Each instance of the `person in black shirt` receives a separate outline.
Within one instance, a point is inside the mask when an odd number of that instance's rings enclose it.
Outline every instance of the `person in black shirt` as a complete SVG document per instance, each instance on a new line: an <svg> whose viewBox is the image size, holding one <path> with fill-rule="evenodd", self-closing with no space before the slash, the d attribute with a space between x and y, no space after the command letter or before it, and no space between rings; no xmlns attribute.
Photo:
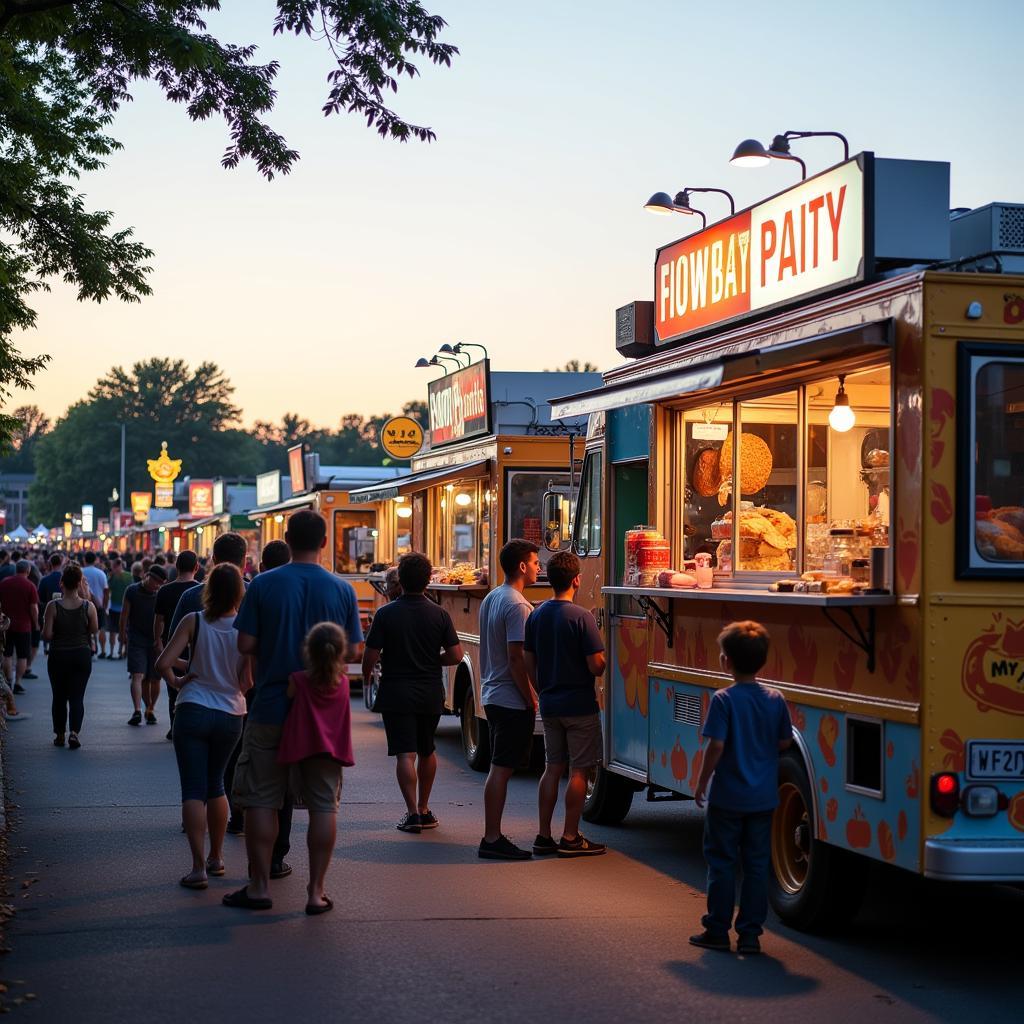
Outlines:
<svg viewBox="0 0 1024 1024"><path fill-rule="evenodd" d="M195 580L194 575L198 565L197 555L191 550L186 549L178 553L175 564L176 574L174 580L161 587L157 594L154 617L154 632L155 654L158 658L170 639L172 620L179 601L184 592L198 585ZM177 690L167 684L167 692L170 727L165 738L171 741L177 694Z"/></svg>
<svg viewBox="0 0 1024 1024"><path fill-rule="evenodd" d="M381 678L376 707L382 714L388 742L388 754L397 758L396 775L408 811L397 826L398 830L418 834L424 829L436 828L439 823L429 808L429 799L437 768L434 735L443 709L444 695L442 668L462 662L462 649L450 615L424 595L433 568L424 554L412 553L400 558L398 569L403 595L376 611L366 640L362 666L363 679L369 679L379 660L381 665Z"/></svg>

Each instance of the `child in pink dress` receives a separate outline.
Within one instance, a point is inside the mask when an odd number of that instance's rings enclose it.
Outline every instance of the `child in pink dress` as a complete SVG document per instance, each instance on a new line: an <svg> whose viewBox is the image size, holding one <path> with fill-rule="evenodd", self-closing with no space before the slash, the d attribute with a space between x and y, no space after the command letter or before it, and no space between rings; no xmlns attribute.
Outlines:
<svg viewBox="0 0 1024 1024"><path fill-rule="evenodd" d="M306 670L291 674L287 693L292 703L282 730L277 762L295 766L302 798L309 812L308 845L310 873L306 911L308 915L322 914L332 909L333 903L324 891L325 879L336 840L336 817L340 799L343 766L352 766L354 762L351 735L350 695L344 659L347 642L345 632L335 623L323 622L312 627L304 642L303 653Z"/></svg>

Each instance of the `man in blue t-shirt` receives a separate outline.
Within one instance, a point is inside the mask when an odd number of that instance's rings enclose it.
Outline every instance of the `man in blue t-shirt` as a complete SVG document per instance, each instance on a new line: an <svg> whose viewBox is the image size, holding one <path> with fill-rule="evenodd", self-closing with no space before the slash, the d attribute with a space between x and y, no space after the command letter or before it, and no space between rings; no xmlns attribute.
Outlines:
<svg viewBox="0 0 1024 1024"><path fill-rule="evenodd" d="M546 767L539 785L539 831L533 847L535 855L556 854L561 858L605 854L605 846L585 838L578 828L589 777L602 760L603 747L600 719L594 680L605 671L604 645L592 613L573 603L579 587L580 560L570 551L559 551L548 561L547 574L555 595L532 612L525 626L524 651L528 673L536 685L544 729ZM551 834L551 822L566 761L571 773L565 796L565 821L562 837L556 845Z"/></svg>
<svg viewBox="0 0 1024 1024"><path fill-rule="evenodd" d="M269 909L272 905L268 890L272 851L278 827L277 812L285 802L289 767L277 764L277 752L282 728L289 706L287 691L290 674L303 669L302 646L311 627L327 620L344 628L347 638L346 661L352 663L361 659L363 639L356 595L351 585L318 565L319 553L326 543L326 522L320 514L306 509L291 515L285 536L293 561L257 576L250 584L235 621L240 653L256 657L255 685L239 759L236 765L232 798L245 812L246 845L250 864L249 885L222 898L225 905L249 909ZM308 842L312 849L333 844L333 832L329 837L316 834L320 826L313 818L329 818L333 830L333 815L311 815Z"/></svg>
<svg viewBox="0 0 1024 1024"><path fill-rule="evenodd" d="M750 955L761 952L759 938L767 915L771 817L777 802L779 754L792 743L792 722L784 699L778 691L757 682L756 674L766 663L770 640L767 630L755 621L730 623L718 636L721 667L734 678L734 684L713 694L702 732L707 744L694 799L703 808L708 784L713 777L705 820L704 851L708 866L707 913L702 920L704 931L689 938L692 945L729 951L735 899L736 868L742 863L743 875L739 911L734 925L738 934L737 952Z"/></svg>

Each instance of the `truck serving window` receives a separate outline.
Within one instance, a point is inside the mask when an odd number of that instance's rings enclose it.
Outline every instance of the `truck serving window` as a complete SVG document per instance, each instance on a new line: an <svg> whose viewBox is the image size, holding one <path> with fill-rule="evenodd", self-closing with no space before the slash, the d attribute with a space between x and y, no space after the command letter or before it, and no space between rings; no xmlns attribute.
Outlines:
<svg viewBox="0 0 1024 1024"><path fill-rule="evenodd" d="M958 517L957 560L958 577L1024 578L1024 361L1018 346L961 343L959 354L957 423L958 427L958 505L965 513ZM943 412L935 407L930 411L933 420ZM933 391L932 404L942 399Z"/></svg>
<svg viewBox="0 0 1024 1024"><path fill-rule="evenodd" d="M334 571L339 574L350 575L369 572L370 566L377 561L376 551L377 541L376 514L372 511L337 510L334 514Z"/></svg>

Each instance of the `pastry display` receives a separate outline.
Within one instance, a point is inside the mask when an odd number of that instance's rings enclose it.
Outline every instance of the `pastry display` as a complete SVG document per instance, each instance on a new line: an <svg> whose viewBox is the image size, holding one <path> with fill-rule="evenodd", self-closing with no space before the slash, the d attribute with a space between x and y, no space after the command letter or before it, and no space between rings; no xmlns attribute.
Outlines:
<svg viewBox="0 0 1024 1024"><path fill-rule="evenodd" d="M867 467L878 468L889 466L889 452L882 449L875 448L868 451L864 458L864 463Z"/></svg>
<svg viewBox="0 0 1024 1024"><path fill-rule="evenodd" d="M1020 512L1024 510L1002 508L992 512L988 518L977 518L975 525L975 538L978 551L984 558L994 561L1024 561L1024 530L1019 529L1010 518L1001 518L996 516L997 511L1011 517L1013 512Z"/></svg>
<svg viewBox="0 0 1024 1024"><path fill-rule="evenodd" d="M692 476L692 484L696 492L703 497L708 497L717 494L721 485L722 476L720 464L720 455L717 449L709 447L699 451L694 461Z"/></svg>
<svg viewBox="0 0 1024 1024"><path fill-rule="evenodd" d="M756 494L764 488L772 471L773 459L769 446L760 436L750 433L743 433L740 450L740 465L741 493L745 495ZM718 492L720 505L727 504L732 487L733 433L729 432L718 455L721 480Z"/></svg>
<svg viewBox="0 0 1024 1024"><path fill-rule="evenodd" d="M431 582L435 584L469 586L487 586L487 569L479 568L468 562L459 562L448 568L442 567L435 568L431 575Z"/></svg>
<svg viewBox="0 0 1024 1024"><path fill-rule="evenodd" d="M750 506L740 508L739 533L740 554L738 568L747 571L791 571L794 567L792 553L797 543L796 523L788 514L774 509ZM719 569L732 565L732 514L730 510L718 521L717 535L729 538L720 540L717 551ZM716 530L713 524L712 537L716 537Z"/></svg>

